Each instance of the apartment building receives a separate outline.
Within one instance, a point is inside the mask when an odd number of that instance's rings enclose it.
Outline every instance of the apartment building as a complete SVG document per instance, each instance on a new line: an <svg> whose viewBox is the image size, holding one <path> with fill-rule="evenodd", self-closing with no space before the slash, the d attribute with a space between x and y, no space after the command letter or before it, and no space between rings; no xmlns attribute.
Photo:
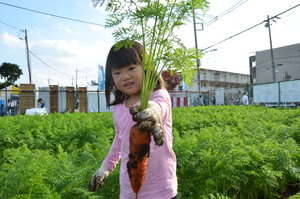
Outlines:
<svg viewBox="0 0 300 199"><path fill-rule="evenodd" d="M300 43L291 45L270 49L262 51L257 51L255 55L250 57L249 56L250 76L250 84L261 84L293 80L300 79Z"/></svg>
<svg viewBox="0 0 300 199"><path fill-rule="evenodd" d="M201 92L206 92L215 90L219 88L228 88L241 87L250 84L250 75L223 71L222 71L200 68L200 78L200 82L198 80L198 73L194 79L194 84L191 86L186 86L186 90L190 91ZM182 90L182 85L178 87L178 90ZM200 83L200 87L198 86L199 84Z"/></svg>

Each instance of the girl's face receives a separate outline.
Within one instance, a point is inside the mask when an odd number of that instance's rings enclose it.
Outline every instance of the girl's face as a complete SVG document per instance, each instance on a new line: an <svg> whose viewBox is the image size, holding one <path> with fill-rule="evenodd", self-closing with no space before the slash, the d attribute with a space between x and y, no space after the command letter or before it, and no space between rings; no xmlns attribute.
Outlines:
<svg viewBox="0 0 300 199"><path fill-rule="evenodd" d="M142 86L142 67L143 66L134 64L118 69L112 70L112 76L115 84L118 90L129 95L129 98L135 97L139 98Z"/></svg>

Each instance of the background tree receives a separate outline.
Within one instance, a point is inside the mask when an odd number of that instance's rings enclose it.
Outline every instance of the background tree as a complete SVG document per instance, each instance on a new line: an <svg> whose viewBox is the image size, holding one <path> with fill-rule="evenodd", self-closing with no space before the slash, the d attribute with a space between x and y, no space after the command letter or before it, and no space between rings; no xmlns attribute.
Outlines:
<svg viewBox="0 0 300 199"><path fill-rule="evenodd" d="M2 89L8 86L13 85L14 85L14 82L18 80L23 73L19 66L18 65L4 62L0 67L0 76L2 80L3 78L5 82L1 83L0 84L0 89Z"/></svg>
<svg viewBox="0 0 300 199"><path fill-rule="evenodd" d="M166 83L166 88L169 92L170 91L174 90L177 85L180 85L180 77L178 73L173 73L175 74L170 73L170 71L164 70L166 71L162 71L162 77Z"/></svg>

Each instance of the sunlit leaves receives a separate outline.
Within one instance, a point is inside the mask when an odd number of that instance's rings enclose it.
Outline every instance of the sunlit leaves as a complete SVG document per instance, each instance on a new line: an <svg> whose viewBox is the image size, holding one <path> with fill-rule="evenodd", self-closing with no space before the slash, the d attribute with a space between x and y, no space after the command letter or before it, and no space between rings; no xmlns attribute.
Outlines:
<svg viewBox="0 0 300 199"><path fill-rule="evenodd" d="M208 7L209 3L203 0L195 0L183 1L169 0L157 1L146 0L142 1L138 0L113 0L106 3L106 10L112 13L106 23L108 28L116 27L113 34L117 41L126 40L135 40L141 42L144 47L142 56L145 58L147 53L149 60L144 59L142 64L144 71L147 71L145 76L142 77L143 85L141 93L141 101L140 106L141 110L146 108L151 95L158 78L157 78L163 70L167 70L172 67L173 70L180 71L184 80L190 85L192 84L193 68L195 68L195 50L187 50L181 40L176 36L175 31L178 28L191 20L193 16L192 14L193 9L201 9L205 12ZM104 0L93 0L93 5L96 6L97 4L104 5L106 1ZM202 55L200 53L196 53L198 58ZM177 60L171 61L175 56ZM152 71L157 71L157 75ZM172 49L178 49L173 52ZM168 59L168 61L164 61L164 59ZM177 55L172 55L174 53Z"/></svg>
<svg viewBox="0 0 300 199"><path fill-rule="evenodd" d="M181 108L172 108L174 141L173 146L177 159L177 174L179 186L179 198L241 198L246 199L261 198L278 198L278 191L283 190L287 183L300 181L300 149L299 145L300 109L274 109L265 107L241 106L212 106ZM45 116L18 116L1 118L0 137L0 155L1 159L0 172L0 198L88 198L119 198L119 167L115 169L105 181L104 185L97 193L92 193L87 190L87 186L92 175L99 167L109 151L114 134L113 124L111 112L105 113L80 113L52 114Z"/></svg>

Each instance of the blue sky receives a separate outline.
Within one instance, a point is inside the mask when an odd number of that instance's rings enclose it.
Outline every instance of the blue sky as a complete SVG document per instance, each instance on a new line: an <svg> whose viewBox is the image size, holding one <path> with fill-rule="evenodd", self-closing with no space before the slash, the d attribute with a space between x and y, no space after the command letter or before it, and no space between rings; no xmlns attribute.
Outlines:
<svg viewBox="0 0 300 199"><path fill-rule="evenodd" d="M103 8L94 8L90 0L0 0L0 63L7 62L19 65L24 74L16 83L29 83L27 60L25 52L26 48L24 39L25 35L22 30L27 30L32 72L32 82L38 88L50 85L75 86L77 72L77 86L87 86L93 80L97 80L98 73L97 64L105 65L106 57L110 48L114 43L114 39L111 34L112 30L103 28L107 14ZM211 69L221 70L245 74L249 74L249 65L248 57L252 55L257 51L270 49L268 29L263 24L223 42L222 41L267 19L267 14L271 17L279 14L299 4L299 0L280 1L276 0L210 0L211 5L207 17L203 17L204 31L197 31L198 48L202 49L212 46L209 50L218 49L207 53L201 60L201 67ZM271 29L274 48L292 44L300 43L300 6L282 14L279 19L272 23ZM191 22L179 29L177 34L188 47L195 47L193 26ZM99 24L95 25L69 20L17 8L19 7L77 20ZM227 10L240 3L240 6L223 16ZM218 15L219 19L209 25L208 22ZM211 46L220 42L220 45Z"/></svg>

